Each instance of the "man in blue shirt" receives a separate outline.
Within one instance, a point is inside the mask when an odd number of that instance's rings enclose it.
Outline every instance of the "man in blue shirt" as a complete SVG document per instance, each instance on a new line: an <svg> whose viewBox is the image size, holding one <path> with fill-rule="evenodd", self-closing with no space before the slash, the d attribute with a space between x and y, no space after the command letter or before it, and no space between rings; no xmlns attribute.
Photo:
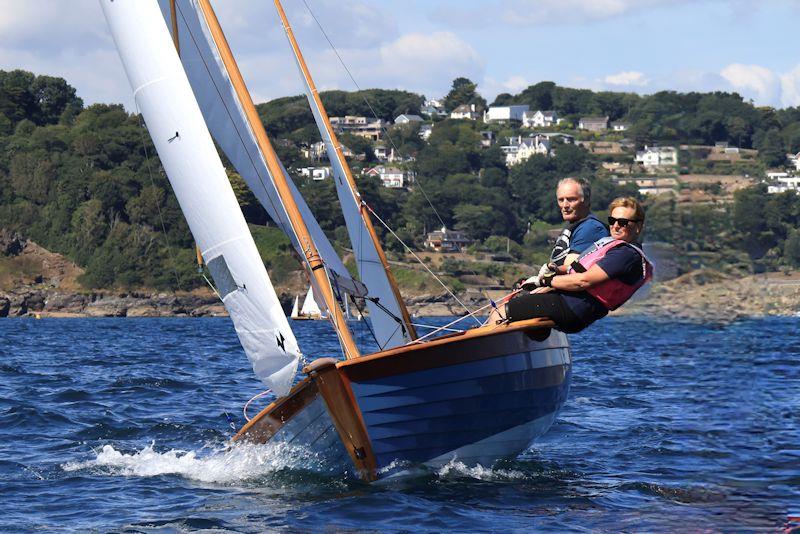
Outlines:
<svg viewBox="0 0 800 534"><path fill-rule="evenodd" d="M564 229L557 239L551 254L549 264L555 264L561 274L565 273L568 266L576 259L578 255L591 246L598 240L609 235L608 229L597 217L590 213L591 201L591 189L588 181L582 178L566 177L558 183L556 197L563 219L569 226Z"/></svg>

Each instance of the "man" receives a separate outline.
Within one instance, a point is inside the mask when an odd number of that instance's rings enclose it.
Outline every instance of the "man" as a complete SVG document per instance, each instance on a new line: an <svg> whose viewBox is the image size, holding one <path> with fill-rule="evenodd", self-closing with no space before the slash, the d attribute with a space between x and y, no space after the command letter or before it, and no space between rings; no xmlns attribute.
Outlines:
<svg viewBox="0 0 800 534"><path fill-rule="evenodd" d="M535 289L532 293L525 291L507 303L505 316L510 322L537 317L547 317L552 319L560 330L569 333L578 332L623 304L643 285L652 278L653 267L644 254L638 241L644 226L644 210L636 199L629 197L619 197L609 205L611 237L598 240L591 248L585 250L570 266L568 272L533 276L522 285L525 290Z"/></svg>
<svg viewBox="0 0 800 534"><path fill-rule="evenodd" d="M566 266L561 272L566 272L566 267L581 253L598 240L609 235L608 230L597 217L590 213L591 201L591 189L588 181L582 178L566 177L558 183L556 194L557 202L563 219L568 225L558 237L551 253L550 262L558 266Z"/></svg>

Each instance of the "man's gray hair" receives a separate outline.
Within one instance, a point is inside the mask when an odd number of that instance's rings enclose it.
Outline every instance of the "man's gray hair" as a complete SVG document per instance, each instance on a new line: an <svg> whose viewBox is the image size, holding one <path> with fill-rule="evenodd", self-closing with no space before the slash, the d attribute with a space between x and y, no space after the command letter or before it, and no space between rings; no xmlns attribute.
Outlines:
<svg viewBox="0 0 800 534"><path fill-rule="evenodd" d="M559 187L563 184L567 182L572 182L577 184L581 189L582 194L584 201L588 205L591 201L591 188L590 184L587 179L576 177L567 177L562 179L558 182L557 187Z"/></svg>

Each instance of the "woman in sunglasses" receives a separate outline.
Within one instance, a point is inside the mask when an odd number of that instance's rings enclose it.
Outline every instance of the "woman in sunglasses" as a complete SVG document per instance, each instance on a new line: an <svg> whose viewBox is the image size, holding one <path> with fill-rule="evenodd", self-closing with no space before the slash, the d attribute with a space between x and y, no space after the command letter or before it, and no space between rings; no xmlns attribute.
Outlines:
<svg viewBox="0 0 800 534"><path fill-rule="evenodd" d="M609 217L610 237L601 239L579 256L566 273L546 276L533 276L522 283L523 292L506 303L506 317L510 322L537 317L547 317L552 319L560 330L569 333L578 332L623 304L643 285L652 278L653 266L646 257L638 241L644 225L644 211L638 201L631 197L619 197L609 205Z"/></svg>

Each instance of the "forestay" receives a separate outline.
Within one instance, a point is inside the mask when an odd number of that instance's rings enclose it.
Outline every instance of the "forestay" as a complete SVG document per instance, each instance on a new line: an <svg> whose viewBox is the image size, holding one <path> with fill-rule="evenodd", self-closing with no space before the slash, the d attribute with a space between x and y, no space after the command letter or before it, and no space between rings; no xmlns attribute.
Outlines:
<svg viewBox="0 0 800 534"><path fill-rule="evenodd" d="M101 0L101 4L133 91L136 103L144 118L176 196L242 344L257 376L279 396L287 394L295 375L300 351L258 253L183 69L164 21L155 2L139 0Z"/></svg>
<svg viewBox="0 0 800 534"><path fill-rule="evenodd" d="M252 130L200 8L195 0L177 0L176 5L180 51L180 58L211 134L276 224L289 236L295 249L301 258L305 258L306 247L298 239L293 230L286 212ZM280 170L284 175L303 219L325 265L334 288L358 296L364 296L367 291L363 284L353 279L338 256L283 166ZM163 17L171 24L169 0L159 0ZM318 303L325 308L325 302Z"/></svg>
<svg viewBox="0 0 800 534"><path fill-rule="evenodd" d="M316 89L303 61L300 51L292 46L292 51L301 77L306 95L331 164L334 180L349 236L357 262L360 279L368 287L368 297L367 304L376 340L382 350L405 344L413 339L404 319L404 308L381 259L376 245L365 222L361 199L347 175L347 163L343 158L341 149L331 129L327 114L315 97ZM288 25L285 29L291 45L295 44Z"/></svg>

